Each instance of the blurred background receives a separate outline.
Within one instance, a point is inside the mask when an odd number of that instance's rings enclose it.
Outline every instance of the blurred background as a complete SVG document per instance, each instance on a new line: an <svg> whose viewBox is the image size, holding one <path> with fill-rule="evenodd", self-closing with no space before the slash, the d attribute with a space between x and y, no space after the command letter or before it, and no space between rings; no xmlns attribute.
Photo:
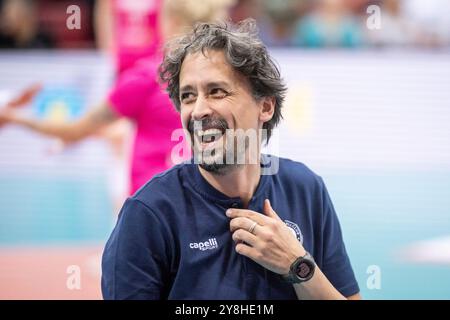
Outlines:
<svg viewBox="0 0 450 320"><path fill-rule="evenodd" d="M324 178L340 219L348 252L364 299L450 299L450 2L445 0L391 0L379 1L357 0L237 0L230 9L230 17L235 22L251 16L258 22L261 37L278 63L289 88L283 120L267 151L303 162ZM127 196L130 140L134 127L127 123L118 138L90 138L76 144L64 147L56 140L17 126L0 124L0 299L100 299L100 259L103 247L115 223L120 206ZM143 57L151 53L139 50L137 43L144 43L149 49L157 39L157 27L142 23L159 14L154 0L0 0L0 108L18 107L23 114L50 121L65 122L78 119L103 98L127 65L118 62L117 47L126 48ZM69 28L68 19L79 10L81 19L80 28ZM80 272L80 285L72 286L74 270Z"/></svg>

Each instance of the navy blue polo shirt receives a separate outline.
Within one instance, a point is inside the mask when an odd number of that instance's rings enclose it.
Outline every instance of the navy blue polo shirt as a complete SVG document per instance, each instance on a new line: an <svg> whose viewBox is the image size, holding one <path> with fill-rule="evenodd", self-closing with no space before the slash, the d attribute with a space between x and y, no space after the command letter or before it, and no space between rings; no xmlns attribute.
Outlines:
<svg viewBox="0 0 450 320"><path fill-rule="evenodd" d="M184 163L156 176L125 202L115 227L105 247L102 262L102 290L104 299L297 299L293 286L283 281L280 275L266 269L250 259L237 253L229 226L230 220L224 213L229 208L242 206L241 198L229 198L211 186L202 176L197 165ZM318 266L338 291L347 296L358 293L359 289L344 245L340 226L333 206L322 179L302 164L287 159L263 156L266 164L278 159L278 173L271 175L262 175L258 186L247 208L261 213L264 199L269 198L274 210L303 244L304 248L312 254Z"/></svg>

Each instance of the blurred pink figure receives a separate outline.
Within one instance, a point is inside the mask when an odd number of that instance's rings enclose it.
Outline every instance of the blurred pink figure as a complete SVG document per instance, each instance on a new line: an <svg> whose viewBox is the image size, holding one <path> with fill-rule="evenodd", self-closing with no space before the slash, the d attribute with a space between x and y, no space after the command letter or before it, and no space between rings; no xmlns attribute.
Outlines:
<svg viewBox="0 0 450 320"><path fill-rule="evenodd" d="M127 69L133 66L136 61L142 58L148 57L155 53L160 46L161 42L160 34L158 28L158 14L163 0L100 0L97 5L96 12L96 25L98 41L100 47L112 52L114 57L116 69L116 73L120 74Z"/></svg>
<svg viewBox="0 0 450 320"><path fill-rule="evenodd" d="M36 132L61 139L66 144L75 143L93 135L101 133L104 137L104 130L120 119L126 119L134 123L135 131L131 157L130 172L131 177L129 192L133 193L156 174L162 172L187 155L177 155L176 159L172 159L172 152L175 146L179 146L180 140L172 141L172 133L182 127L179 116L175 110L167 93L158 84L158 67L161 62L161 52L134 62L132 66L122 72L109 94L98 106L91 108L89 112L75 121L67 123L57 123L26 117L12 109L0 110L0 125L11 124L23 126ZM200 2L196 0L164 0L158 11L162 18L158 22L158 27L161 38L166 42L173 37L188 30L197 22L221 20L228 15L229 7L233 4L233 0L204 0ZM188 150L187 147L181 150Z"/></svg>

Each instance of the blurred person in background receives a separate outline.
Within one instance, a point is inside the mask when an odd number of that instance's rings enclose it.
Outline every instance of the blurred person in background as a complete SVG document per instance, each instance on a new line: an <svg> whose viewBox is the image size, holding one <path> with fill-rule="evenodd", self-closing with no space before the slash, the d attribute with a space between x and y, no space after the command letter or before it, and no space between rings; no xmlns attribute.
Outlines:
<svg viewBox="0 0 450 320"><path fill-rule="evenodd" d="M261 39L265 43L270 46L293 46L292 38L293 28L298 16L297 8L302 6L306 1L290 0L278 0L274 1L266 0L264 2L265 14L266 18L263 24L259 23Z"/></svg>
<svg viewBox="0 0 450 320"><path fill-rule="evenodd" d="M258 23L259 34L261 38L267 46L292 46L292 37L293 27L301 9L308 0L240 0L231 12L232 21L241 21L247 18L254 18Z"/></svg>
<svg viewBox="0 0 450 320"><path fill-rule="evenodd" d="M17 49L35 49L54 48L54 42L50 34L44 31L39 25L36 4L34 0L4 0L0 2L0 48Z"/></svg>
<svg viewBox="0 0 450 320"><path fill-rule="evenodd" d="M300 17L295 27L293 38L294 44L298 46L311 47L357 47L363 45L363 37L361 29L361 24L358 20L347 7L345 1L341 0L318 0L314 5L313 10L303 17Z"/></svg>
<svg viewBox="0 0 450 320"><path fill-rule="evenodd" d="M354 13L354 15L359 17L365 40L365 44L370 47L405 47L430 48L445 47L450 45L450 9L450 2L446 0L432 0L428 1L414 0L344 0L348 10ZM367 20L373 12L367 12L367 8L372 5L377 5L380 10L379 15L380 21L379 28L373 29L369 29L366 25Z"/></svg>
<svg viewBox="0 0 450 320"><path fill-rule="evenodd" d="M414 34L415 32L412 24L403 16L401 8L401 1L397 0L385 0L380 2L381 18L380 29L372 30L365 28L366 32L366 37L369 45L378 47L393 46L406 46L414 44ZM367 15L367 12L362 13Z"/></svg>
<svg viewBox="0 0 450 320"><path fill-rule="evenodd" d="M401 8L403 17L413 25L415 33L414 34L414 41L416 45L427 47L450 47L450 1L446 0L430 0L426 1L418 0L405 0L401 2Z"/></svg>
<svg viewBox="0 0 450 320"><path fill-rule="evenodd" d="M70 123L57 123L25 117L11 108L6 108L0 112L0 125L8 123L22 126L42 134L59 138L65 143L74 143L98 133L102 129L122 118L126 118L132 121L136 127L133 145L130 178L130 193L133 193L156 174L161 172L172 166L171 151L180 141L171 141L171 136L174 130L181 128L180 120L167 95L160 87L158 81L158 67L162 59L162 54L156 54L151 57L139 60L134 66L122 74L113 88L108 95L105 101L78 120ZM159 20L159 27L161 38L165 41L188 30L197 22L206 22L224 19L228 13L229 8L233 4L232 0L185 1L181 0L165 0L161 8Z"/></svg>
<svg viewBox="0 0 450 320"><path fill-rule="evenodd" d="M136 61L142 58L148 57L154 54L160 46L161 40L158 30L158 16L163 0L98 0L95 7L95 24L97 43L99 48L112 54L114 58L116 73L119 74L133 66Z"/></svg>
<svg viewBox="0 0 450 320"><path fill-rule="evenodd" d="M120 74L133 67L137 60L150 57L156 53L161 44L161 39L158 28L158 16L161 9L162 0L97 0L94 7L94 25L97 47L111 56L114 63L114 82L119 79ZM128 156L133 132L132 123L125 117L105 127L99 134L111 145L113 152L114 169L124 168L129 166ZM112 170L111 175L111 192L114 196L117 210L129 191L125 186L126 177L123 170Z"/></svg>

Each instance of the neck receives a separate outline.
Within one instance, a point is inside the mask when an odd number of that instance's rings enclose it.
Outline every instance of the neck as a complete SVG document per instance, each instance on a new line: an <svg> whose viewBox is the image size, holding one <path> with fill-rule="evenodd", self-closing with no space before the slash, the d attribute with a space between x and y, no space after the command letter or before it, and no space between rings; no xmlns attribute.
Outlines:
<svg viewBox="0 0 450 320"><path fill-rule="evenodd" d="M235 167L224 175L213 174L199 167L200 172L205 179L217 190L230 197L240 197L246 209L259 183L261 171L259 160L257 164L247 164Z"/></svg>

